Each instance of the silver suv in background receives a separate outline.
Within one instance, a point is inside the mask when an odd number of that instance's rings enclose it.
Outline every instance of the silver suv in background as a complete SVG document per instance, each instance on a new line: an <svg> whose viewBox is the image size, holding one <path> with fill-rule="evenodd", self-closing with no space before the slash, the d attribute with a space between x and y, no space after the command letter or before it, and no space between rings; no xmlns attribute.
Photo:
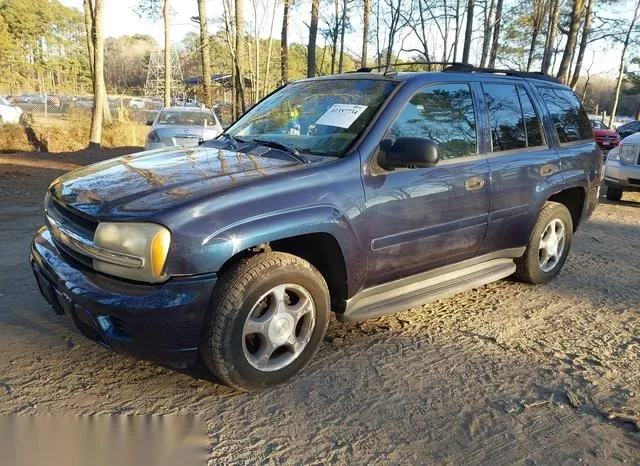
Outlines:
<svg viewBox="0 0 640 466"><path fill-rule="evenodd" d="M196 145L201 142L215 138L223 131L222 127L216 115L212 109L187 107L166 107L161 110L153 121L148 122L152 127L147 137L146 150L185 145Z"/></svg>
<svg viewBox="0 0 640 466"><path fill-rule="evenodd" d="M605 167L605 183L607 186L606 198L610 200L615 201L620 201L624 191L635 191L640 192L640 133L635 133L623 139L619 146L613 149L609 152Z"/></svg>

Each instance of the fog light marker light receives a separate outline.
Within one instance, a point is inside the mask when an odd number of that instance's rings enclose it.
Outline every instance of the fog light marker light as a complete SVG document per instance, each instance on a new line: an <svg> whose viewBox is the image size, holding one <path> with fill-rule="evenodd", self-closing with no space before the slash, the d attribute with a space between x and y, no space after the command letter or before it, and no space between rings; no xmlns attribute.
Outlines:
<svg viewBox="0 0 640 466"><path fill-rule="evenodd" d="M98 322L103 331L108 332L112 330L113 326L109 317L107 316L98 316L97 319Z"/></svg>

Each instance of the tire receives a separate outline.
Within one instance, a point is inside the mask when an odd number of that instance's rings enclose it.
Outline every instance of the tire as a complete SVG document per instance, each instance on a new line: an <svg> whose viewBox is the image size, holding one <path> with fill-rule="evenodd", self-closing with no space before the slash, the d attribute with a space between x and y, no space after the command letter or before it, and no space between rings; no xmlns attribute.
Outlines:
<svg viewBox="0 0 640 466"><path fill-rule="evenodd" d="M622 197L623 193L623 190L619 188L608 186L607 185L606 197L608 200L613 201L620 201Z"/></svg>
<svg viewBox="0 0 640 466"><path fill-rule="evenodd" d="M267 252L244 259L233 265L221 276L212 296L212 303L204 323L203 338L200 349L205 365L223 383L243 391L253 391L267 388L285 381L304 368L316 352L324 338L329 320L330 304L328 287L322 275L307 261L287 253ZM297 348L290 342L272 341L284 337L293 338L297 344L304 344ZM307 314L291 317L298 303L301 311ZM273 347L277 348L271 357L260 357ZM263 332L253 333L253 329L259 327ZM279 295L285 295L285 300L279 300Z"/></svg>
<svg viewBox="0 0 640 466"><path fill-rule="evenodd" d="M514 275L522 281L533 284L543 284L548 282L556 276L563 267L570 249L573 235L573 222L569 210L562 204L550 201L545 203L535 224L526 249L524 255L516 260L516 271ZM554 238L559 237L560 226L563 230L562 239L557 242L556 257L548 253L555 242ZM549 241L543 241L543 234ZM554 232L553 238L549 235ZM546 248L544 244L550 244Z"/></svg>

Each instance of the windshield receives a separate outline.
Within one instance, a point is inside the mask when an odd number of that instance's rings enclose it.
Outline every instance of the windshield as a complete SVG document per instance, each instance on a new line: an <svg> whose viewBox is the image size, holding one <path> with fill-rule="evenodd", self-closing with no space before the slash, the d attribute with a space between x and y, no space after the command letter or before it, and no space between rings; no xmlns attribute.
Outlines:
<svg viewBox="0 0 640 466"><path fill-rule="evenodd" d="M157 123L165 125L192 125L203 126L206 120L207 125L215 125L216 123L212 114L208 112L195 112L177 111L165 110L160 113Z"/></svg>
<svg viewBox="0 0 640 466"><path fill-rule="evenodd" d="M351 145L361 134L398 83L392 81L365 79L330 79L292 83L258 104L232 126L228 133L239 140L245 141L258 140L267 140L286 145L304 153L338 156L344 155Z"/></svg>
<svg viewBox="0 0 640 466"><path fill-rule="evenodd" d="M592 126L595 129L610 129L605 124L598 120L591 120Z"/></svg>

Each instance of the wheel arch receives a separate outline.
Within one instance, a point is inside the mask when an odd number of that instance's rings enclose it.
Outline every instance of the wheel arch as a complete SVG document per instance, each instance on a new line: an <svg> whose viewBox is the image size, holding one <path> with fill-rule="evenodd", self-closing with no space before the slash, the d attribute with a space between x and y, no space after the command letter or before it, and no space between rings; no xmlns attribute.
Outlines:
<svg viewBox="0 0 640 466"><path fill-rule="evenodd" d="M585 206L586 194L586 189L582 186L574 186L570 187L567 187L549 196L546 201L557 202L564 205L569 211L572 217L573 231L575 232L579 225L582 219Z"/></svg>

